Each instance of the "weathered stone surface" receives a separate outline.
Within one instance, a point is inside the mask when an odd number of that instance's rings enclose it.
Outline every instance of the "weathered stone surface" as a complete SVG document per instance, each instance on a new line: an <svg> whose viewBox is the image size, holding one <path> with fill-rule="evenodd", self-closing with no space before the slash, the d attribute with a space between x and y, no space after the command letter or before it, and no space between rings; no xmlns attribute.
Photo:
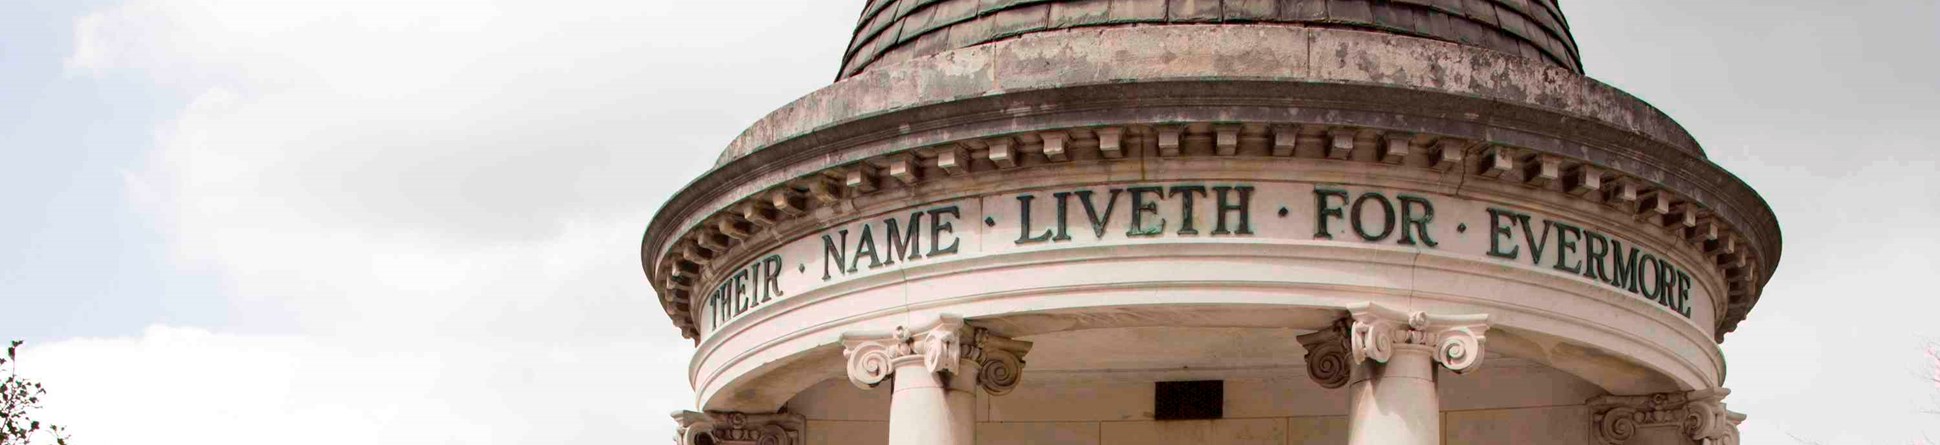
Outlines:
<svg viewBox="0 0 1940 445"><path fill-rule="evenodd" d="M1048 29L1136 24L1267 23L1283 25L1320 24L1330 27L1347 27L1455 42L1524 57L1580 72L1580 64L1573 39L1554 2L1520 0L991 0L892 0L870 3L859 21L839 76L845 78L882 65ZM941 47L905 48L910 42L931 33L948 35L952 45Z"/></svg>
<svg viewBox="0 0 1940 445"><path fill-rule="evenodd" d="M1322 83L1364 82L1474 96L1565 111L1646 135L1696 154L1696 143L1666 116L1645 104L1599 82L1523 58L1407 37L1347 31L1262 25L1187 26L1075 29L1044 36L1032 35L994 45L967 48L851 77L810 96L841 97L841 102L821 102L805 98L776 112L815 118L787 126L773 115L756 124L723 152L722 163L779 140L861 115L948 101L965 95L940 96L902 91L882 91L891 81L938 69L962 75L968 63L983 63L984 78L950 75L951 85L928 83L916 85L921 90L991 94L1112 82L1158 82L1178 80L1256 79ZM1024 81L1007 75L1034 71L1043 72ZM1128 11L1113 3L1110 14ZM1009 59L1010 55L1029 55L1027 59ZM887 95L899 95L901 99L889 101ZM1019 16L1026 24L1035 19Z"/></svg>
<svg viewBox="0 0 1940 445"><path fill-rule="evenodd" d="M743 197L765 193L780 178L799 177L832 166L956 140L1116 123L1208 122L1329 123L1486 141L1587 161L1616 175L1678 191L1678 199L1706 207L1751 245L1754 258L1776 258L1778 231L1769 211L1748 187L1704 160L1698 145L1674 121L1634 97L1566 70L1499 52L1392 34L1268 25L1226 24L1088 28L1029 33L1018 38L940 53L870 70L813 93L759 121L724 151L720 167L671 201L654 224L692 228ZM641 251L650 270L664 271L675 265L652 261L674 245L652 232ZM1727 332L1756 299L1734 295L1724 323ZM1768 277L1774 261L1733 262L1730 268L1757 267L1756 280ZM1156 144L1154 137L1127 139L1126 144Z"/></svg>
<svg viewBox="0 0 1940 445"><path fill-rule="evenodd" d="M1223 419L1161 422L1116 422L1102 424L1100 443L1118 445L1202 444L1267 445L1285 444L1287 423L1278 419Z"/></svg>

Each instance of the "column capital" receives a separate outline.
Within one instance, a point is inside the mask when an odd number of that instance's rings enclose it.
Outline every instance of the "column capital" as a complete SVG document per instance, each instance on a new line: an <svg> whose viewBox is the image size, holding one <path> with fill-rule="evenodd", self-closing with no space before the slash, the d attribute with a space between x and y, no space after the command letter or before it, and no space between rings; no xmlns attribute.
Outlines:
<svg viewBox="0 0 1940 445"><path fill-rule="evenodd" d="M676 411L672 415L677 424L675 445L800 445L804 443L802 434L806 421L801 415L789 413L757 413ZM706 442L700 439L706 437Z"/></svg>
<svg viewBox="0 0 1940 445"><path fill-rule="evenodd" d="M848 377L854 385L864 389L871 389L894 375L897 363L920 359L928 372L956 374L961 360L968 360L977 365L976 375L978 384L993 395L1007 394L1019 383L1024 362L1022 358L1032 348L1032 343L1003 337L987 329L968 325L960 316L945 314L933 322L915 328L899 327L892 331L862 331L845 333L842 337Z"/></svg>
<svg viewBox="0 0 1940 445"><path fill-rule="evenodd" d="M1599 442L1606 445L1622 445L1635 436L1638 428L1658 426L1677 426L1697 445L1737 445L1739 441L1738 424L1746 419L1746 415L1729 411L1722 400L1731 393L1729 389L1716 388L1685 392L1627 396L1599 396L1587 402L1593 413L1593 429Z"/></svg>
<svg viewBox="0 0 1940 445"><path fill-rule="evenodd" d="M1353 322L1349 319L1336 320L1333 325L1315 332L1298 336L1297 340L1301 343L1306 352L1305 361L1310 378L1325 388L1338 389L1349 383L1354 367L1350 360L1348 335L1351 331Z"/></svg>
<svg viewBox="0 0 1940 445"><path fill-rule="evenodd" d="M1488 314L1453 315L1431 314L1423 312L1406 312L1371 303L1363 303L1347 307L1351 321L1348 333L1349 342L1348 349L1354 365L1370 360L1386 364L1396 347L1409 345L1432 348L1434 361L1457 373L1463 373L1477 368L1483 359L1486 330L1490 328Z"/></svg>

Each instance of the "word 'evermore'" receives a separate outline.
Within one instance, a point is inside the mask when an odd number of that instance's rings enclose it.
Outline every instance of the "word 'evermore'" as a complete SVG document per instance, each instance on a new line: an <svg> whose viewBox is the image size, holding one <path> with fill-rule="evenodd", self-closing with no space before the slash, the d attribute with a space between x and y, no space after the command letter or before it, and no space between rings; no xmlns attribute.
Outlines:
<svg viewBox="0 0 1940 445"><path fill-rule="evenodd" d="M1489 256L1512 260L1517 259L1526 250L1531 263L1540 266L1547 260L1553 270L1578 275L1651 300L1688 318L1691 314L1690 292L1693 281L1688 271L1651 252L1641 250L1633 243L1626 249L1624 242L1612 236L1563 221L1542 219L1538 225L1532 215L1492 207L1487 209L1489 216Z"/></svg>

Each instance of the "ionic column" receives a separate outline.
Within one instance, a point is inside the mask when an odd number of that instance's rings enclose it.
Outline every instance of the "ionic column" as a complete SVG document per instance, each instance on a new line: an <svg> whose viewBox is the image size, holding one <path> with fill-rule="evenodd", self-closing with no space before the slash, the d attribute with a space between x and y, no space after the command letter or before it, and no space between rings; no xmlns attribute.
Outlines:
<svg viewBox="0 0 1940 445"><path fill-rule="evenodd" d="M945 314L935 322L915 329L899 328L892 332L852 332L843 335L844 354L847 359L847 372L851 382L866 390L878 386L885 380L893 380L888 445L973 445L975 426L973 388L980 386L993 395L1006 394L1018 384L1023 364L1021 357L1029 351L1031 344L998 336L985 329L967 326L960 317Z"/></svg>
<svg viewBox="0 0 1940 445"><path fill-rule="evenodd" d="M1746 415L1728 410L1722 400L1731 393L1724 387L1678 393L1663 393L1633 396L1600 396L1587 402L1593 413L1593 429L1599 442L1606 445L1625 445L1635 436L1640 428L1653 427L1676 427L1696 445L1737 445L1739 441L1738 425L1746 419Z"/></svg>
<svg viewBox="0 0 1940 445"><path fill-rule="evenodd" d="M675 445L800 445L804 443L801 434L805 420L798 414L775 413L755 414L728 412L709 412L677 411L672 416L678 424L675 440Z"/></svg>
<svg viewBox="0 0 1940 445"><path fill-rule="evenodd" d="M1433 445L1441 442L1440 404L1436 390L1435 366L1439 364L1459 374L1476 368L1481 363L1488 315L1433 315L1420 312L1407 313L1372 304L1349 306L1349 317L1332 328L1299 337L1306 349L1310 376L1327 388L1350 386L1349 445Z"/></svg>

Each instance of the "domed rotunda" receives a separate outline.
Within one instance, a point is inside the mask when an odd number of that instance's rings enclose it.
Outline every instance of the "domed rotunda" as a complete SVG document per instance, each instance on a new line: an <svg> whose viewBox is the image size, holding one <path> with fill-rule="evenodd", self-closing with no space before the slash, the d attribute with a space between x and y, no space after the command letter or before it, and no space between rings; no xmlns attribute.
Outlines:
<svg viewBox="0 0 1940 445"><path fill-rule="evenodd" d="M834 82L768 114L725 147L717 165L671 198L652 220L640 250L645 273L674 327L697 344L688 372L696 398L675 416L681 444L832 445L1135 444L1735 444L1741 415L1725 408L1727 363L1718 346L1754 307L1781 254L1780 226L1758 193L1715 163L1678 123L1638 98L1587 77L1558 0L869 0L862 11Z"/></svg>

